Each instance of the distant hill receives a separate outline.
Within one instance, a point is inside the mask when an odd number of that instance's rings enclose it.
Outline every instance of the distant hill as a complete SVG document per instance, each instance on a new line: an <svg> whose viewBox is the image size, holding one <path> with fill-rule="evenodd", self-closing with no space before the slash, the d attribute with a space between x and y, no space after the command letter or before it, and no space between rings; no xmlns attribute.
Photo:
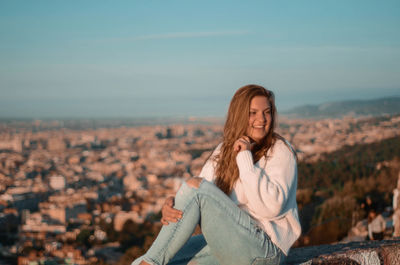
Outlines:
<svg viewBox="0 0 400 265"><path fill-rule="evenodd" d="M307 105L294 108L287 111L282 111L281 115L291 118L336 118L346 116L378 116L388 114L396 114L400 113L400 97L389 97L387 98L383 98L371 100L355 100L332 102L316 105Z"/></svg>
<svg viewBox="0 0 400 265"><path fill-rule="evenodd" d="M396 136L381 141L370 143L361 143L350 146L345 146L333 152L323 154L318 161L312 162L298 161L298 181L297 202L299 207L301 223L303 230L303 237L307 236L311 245L332 243L345 237L352 226L353 217L358 221L365 217L359 206L368 194L374 203L376 210L381 211L392 204L392 191L396 187L397 179L400 168L400 138ZM359 215L356 218L354 213Z"/></svg>

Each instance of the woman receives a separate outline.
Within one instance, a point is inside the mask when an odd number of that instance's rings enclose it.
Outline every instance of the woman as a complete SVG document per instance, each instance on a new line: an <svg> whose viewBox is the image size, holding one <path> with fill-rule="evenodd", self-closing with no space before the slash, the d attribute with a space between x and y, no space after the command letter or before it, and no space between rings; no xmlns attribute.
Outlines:
<svg viewBox="0 0 400 265"><path fill-rule="evenodd" d="M283 255L287 255L290 247L301 233L296 200L297 178L296 154L283 138L274 132L276 117L276 110L273 93L258 85L248 85L239 89L231 100L223 135L223 142L219 144L202 169L199 177L189 179L181 186L174 199L169 197L163 207L161 220L163 226L157 238L146 254L131 264L222 264L236 265L247 264L278 264ZM202 235L190 237L198 223L201 227Z"/></svg>

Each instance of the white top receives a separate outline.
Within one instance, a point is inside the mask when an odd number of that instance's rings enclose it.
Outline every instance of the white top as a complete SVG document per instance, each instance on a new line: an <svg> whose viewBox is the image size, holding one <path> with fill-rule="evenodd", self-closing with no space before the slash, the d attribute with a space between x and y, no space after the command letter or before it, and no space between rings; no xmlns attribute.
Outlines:
<svg viewBox="0 0 400 265"><path fill-rule="evenodd" d="M275 244L287 255L290 248L301 234L301 228L299 220L296 198L297 182L297 166L295 157L287 145L281 140L277 139L272 149L267 152L267 159L263 156L255 165L250 150L239 151L236 159L239 170L239 178L236 183L230 197L239 207L247 212L258 222L260 227L268 234L274 244ZM199 176L211 182L215 181L215 168L216 164L212 158L220 152L221 144L219 144L210 158L203 167Z"/></svg>
<svg viewBox="0 0 400 265"><path fill-rule="evenodd" d="M393 210L396 210L398 206L398 200L400 192L400 190L396 188L395 190L394 188L393 195Z"/></svg>
<svg viewBox="0 0 400 265"><path fill-rule="evenodd" d="M380 233L385 231L386 227L386 222L382 216L383 215L379 214L373 219L371 223L368 224L368 233L370 238L374 237L373 236L372 233Z"/></svg>

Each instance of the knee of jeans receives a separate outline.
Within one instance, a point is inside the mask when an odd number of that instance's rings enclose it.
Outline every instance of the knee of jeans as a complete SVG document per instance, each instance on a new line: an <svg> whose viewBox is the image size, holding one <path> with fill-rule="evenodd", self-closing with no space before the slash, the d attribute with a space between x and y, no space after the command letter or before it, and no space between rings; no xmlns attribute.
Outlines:
<svg viewBox="0 0 400 265"><path fill-rule="evenodd" d="M199 177L193 177L189 179L186 182L187 185L193 188L199 188L200 185L203 179Z"/></svg>

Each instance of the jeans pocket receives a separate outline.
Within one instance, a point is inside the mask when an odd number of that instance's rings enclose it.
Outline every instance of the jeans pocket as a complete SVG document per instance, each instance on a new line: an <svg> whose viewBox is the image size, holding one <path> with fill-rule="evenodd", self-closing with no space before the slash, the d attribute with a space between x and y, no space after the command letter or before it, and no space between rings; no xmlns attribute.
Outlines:
<svg viewBox="0 0 400 265"><path fill-rule="evenodd" d="M269 257L258 257L256 258L252 261L251 265L276 265L280 264L280 253L277 253L279 254Z"/></svg>
<svg viewBox="0 0 400 265"><path fill-rule="evenodd" d="M264 243L265 239L267 236L267 234L261 229L262 228L256 227L255 232L255 237L259 239L261 243Z"/></svg>

